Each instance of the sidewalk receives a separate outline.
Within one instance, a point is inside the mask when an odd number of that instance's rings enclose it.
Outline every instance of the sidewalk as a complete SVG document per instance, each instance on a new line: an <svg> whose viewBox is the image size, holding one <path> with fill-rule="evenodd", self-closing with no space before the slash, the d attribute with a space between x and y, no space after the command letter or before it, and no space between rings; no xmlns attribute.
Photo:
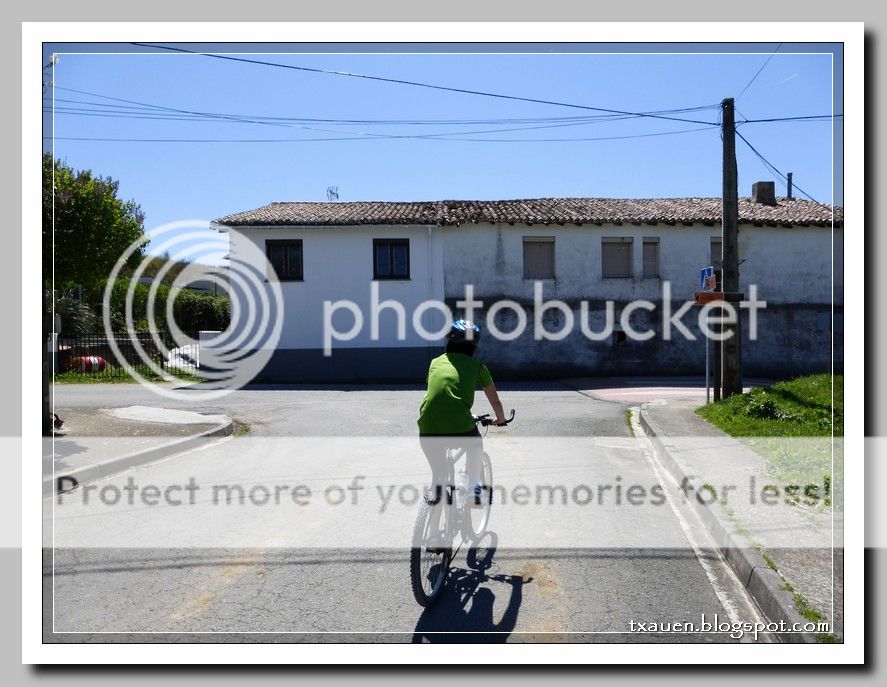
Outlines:
<svg viewBox="0 0 887 687"><path fill-rule="evenodd" d="M843 633L843 524L839 489L831 481L842 472L838 455L832 468L832 447L830 438L731 438L695 414L700 402L692 399L671 399L647 402L641 406L640 421L656 449L657 457L674 477L744 584L770 621L807 622L818 612L831 624L831 633L840 637ZM783 635L787 641L816 641L815 636Z"/></svg>
<svg viewBox="0 0 887 687"><path fill-rule="evenodd" d="M112 475L133 467L165 458L180 452L196 448L233 433L233 422L225 415L204 415L195 412L138 406L121 408L81 408L73 409L57 408L56 412L65 421L62 429L43 441L43 497L50 496L60 489L70 489L77 485Z"/></svg>

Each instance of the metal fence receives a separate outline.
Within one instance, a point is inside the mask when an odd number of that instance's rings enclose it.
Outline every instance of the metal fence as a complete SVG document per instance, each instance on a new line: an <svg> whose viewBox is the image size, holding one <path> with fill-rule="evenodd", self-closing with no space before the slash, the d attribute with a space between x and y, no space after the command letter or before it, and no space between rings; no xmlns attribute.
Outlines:
<svg viewBox="0 0 887 687"><path fill-rule="evenodd" d="M112 334L120 356L112 348L109 338L102 334L85 335L57 334L51 348L54 358L54 369L56 373L75 373L104 378L122 378L128 375L124 362L141 375L154 377L157 373L145 359L149 360L166 373L199 375L199 347L197 343L178 347L168 332L124 332ZM189 336L197 340L198 332L187 332Z"/></svg>

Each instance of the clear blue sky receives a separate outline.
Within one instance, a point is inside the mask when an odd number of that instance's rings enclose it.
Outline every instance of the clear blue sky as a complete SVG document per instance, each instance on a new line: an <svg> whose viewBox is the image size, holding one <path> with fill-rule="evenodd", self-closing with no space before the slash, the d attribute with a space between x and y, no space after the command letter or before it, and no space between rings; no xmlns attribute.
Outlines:
<svg viewBox="0 0 887 687"><path fill-rule="evenodd" d="M74 166L119 179L121 196L140 202L149 228L180 219L210 219L280 200L325 200L328 186L338 186L340 200L486 199L559 196L640 197L721 196L721 142L718 128L669 135L609 140L536 141L532 139L622 137L699 128L698 124L641 117L499 133L495 130L566 123L555 118L597 117L600 112L442 91L357 78L248 64L191 54L132 54L132 45L45 45L46 59L52 51L63 52L55 68L55 155ZM355 53L355 46L322 46L313 50L353 54L288 54L300 46L213 46L213 51L277 53L243 57L318 69L341 71L632 112L647 112L717 105L725 97L737 98L737 120L841 113L840 46L787 44L755 45L683 46L515 46L513 54L377 54ZM738 129L779 171L794 173L795 184L818 201L842 205L840 127L826 121L747 123ZM103 115L123 111L143 117L148 109L98 96L106 96L180 110L236 116L336 120L456 120L440 124L300 123L278 121L276 125L235 122L229 118L157 119L178 113L154 109L151 119ZM776 180L779 196L785 188L741 140L737 140L740 197L749 195L754 180ZM225 139L221 142L73 141L69 137L139 139ZM615 51L647 54L520 54L528 50ZM380 137L453 133L485 141ZM672 115L716 123L717 108ZM269 139L293 142L233 142L229 139ZM88 114L65 114L63 108L95 111ZM698 51L690 54L663 54L649 51ZM834 196L832 186L833 152L836 172ZM468 125L464 120L496 120ZM358 140L313 141L340 137Z"/></svg>

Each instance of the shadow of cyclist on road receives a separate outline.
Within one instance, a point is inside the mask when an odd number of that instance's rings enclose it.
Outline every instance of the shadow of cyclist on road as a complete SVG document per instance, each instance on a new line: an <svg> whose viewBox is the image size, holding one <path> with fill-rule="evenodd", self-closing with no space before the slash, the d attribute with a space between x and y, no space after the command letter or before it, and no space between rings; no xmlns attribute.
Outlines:
<svg viewBox="0 0 887 687"><path fill-rule="evenodd" d="M453 567L440 597L434 605L424 610L418 621L412 638L413 643L431 642L505 642L515 626L522 597L522 586L533 579L520 576L498 574L490 575L486 572L492 566L495 549L496 535L488 531L485 537L491 540L489 545L471 549L467 557L468 569ZM495 587L511 591L507 606L497 622L494 618L494 604L496 597L492 588L480 586L489 581L501 583Z"/></svg>

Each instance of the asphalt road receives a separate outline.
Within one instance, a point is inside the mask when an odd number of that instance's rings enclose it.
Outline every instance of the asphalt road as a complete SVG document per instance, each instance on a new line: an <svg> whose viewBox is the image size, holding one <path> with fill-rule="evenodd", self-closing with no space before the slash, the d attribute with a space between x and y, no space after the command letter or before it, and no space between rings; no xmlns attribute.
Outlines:
<svg viewBox="0 0 887 687"><path fill-rule="evenodd" d="M415 443L415 415L423 391L419 387L245 389L201 408L154 397L136 385L56 387L58 409L135 405L156 405L232 415L251 426L250 434L102 480L85 505L82 489L46 502L44 528L56 548L44 550L45 641L402 641L739 642L725 633L631 633L632 623L692 623L760 620L756 609L687 507L627 426L625 403L600 399L563 383L502 386L503 403L517 410L517 422L485 439L494 464L494 481L503 487L490 522L490 533L477 556L460 551L443 596L433 608L423 610L413 600L408 582L407 549L414 505L404 499L383 509L371 496L395 485L422 484L428 470ZM554 507L544 500L522 505L516 489L563 483L570 494L576 484L641 484L649 495L658 484L663 498L634 507L612 501L613 490L597 493L598 503ZM221 508L207 497L210 485L238 483L248 487L303 484L311 488L315 498ZM191 481L201 488L193 504L99 503L99 488L124 495L128 484L162 490ZM334 480L346 487L359 474L364 491L342 491L345 504L335 507L315 497Z"/></svg>
<svg viewBox="0 0 887 687"><path fill-rule="evenodd" d="M220 399L201 402L189 400L188 393L200 390L200 385L166 385L182 392L182 399L162 398L139 384L63 384L54 386L55 406L61 416L69 408L119 407L143 405L192 410L210 414L223 413L250 424L252 433L265 436L380 435L415 436L417 411L424 393L424 386L408 384L367 386L347 385L258 385L234 391ZM704 387L698 379L680 378L607 378L544 382L503 383L497 386L506 409L513 407L520 411L520 421L510 430L521 435L602 436L625 436L624 410L630 405L654 398L682 396L704 398ZM475 409L486 407L483 393L477 392ZM592 402L585 405L577 395L582 395Z"/></svg>

